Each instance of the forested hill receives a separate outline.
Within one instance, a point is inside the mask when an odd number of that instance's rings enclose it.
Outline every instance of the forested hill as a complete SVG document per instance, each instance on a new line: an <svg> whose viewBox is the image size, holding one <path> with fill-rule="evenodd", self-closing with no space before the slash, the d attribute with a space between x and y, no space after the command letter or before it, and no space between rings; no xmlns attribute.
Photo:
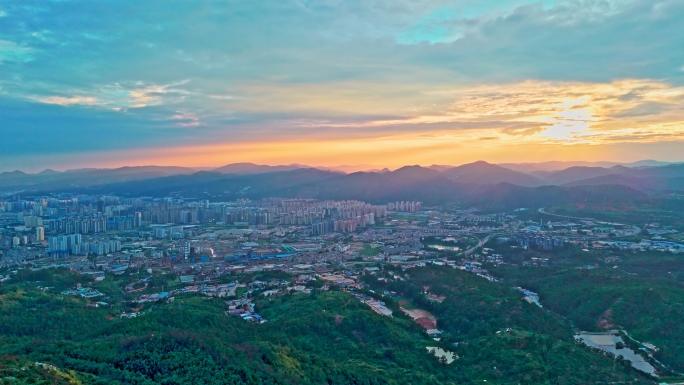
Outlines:
<svg viewBox="0 0 684 385"><path fill-rule="evenodd" d="M337 291L255 298L258 312L270 321L264 324L244 322L240 317L226 315L225 299L178 294L172 303L160 302L142 305L128 302L119 288L129 280L138 278L135 271L96 283L88 276L61 270L24 271L14 276L13 283L0 288L0 353L3 357L0 372L5 379L17 370L24 370L25 383L39 383L37 378L44 374L43 364L52 366L51 372L57 379L47 383L161 384L472 384L485 382L500 384L583 384L603 382L653 383L650 379L624 365L573 342L569 323L523 301L519 293L503 284L488 281L471 274L445 267L426 267L411 270L416 283L394 287L421 306L428 306L438 318L438 327L444 330L439 342L429 338L422 328L398 311L393 301L386 304L395 310L394 317L380 316L348 293ZM107 293L109 305L87 309L85 299L58 293L79 282ZM426 346L439 346L458 354L458 359L449 365L426 352ZM419 287L429 285L445 297L443 304L430 305L421 296ZM139 318L119 318L120 309L141 306ZM38 290L37 286L50 286L47 291Z"/></svg>

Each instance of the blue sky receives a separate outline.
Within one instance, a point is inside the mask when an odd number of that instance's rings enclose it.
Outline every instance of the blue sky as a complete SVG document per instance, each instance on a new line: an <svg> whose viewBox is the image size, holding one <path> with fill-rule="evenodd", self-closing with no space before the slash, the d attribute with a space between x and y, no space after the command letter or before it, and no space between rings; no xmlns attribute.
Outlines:
<svg viewBox="0 0 684 385"><path fill-rule="evenodd" d="M500 161L515 161L521 157L512 147L546 148L520 161L546 160L552 153L565 158L609 157L617 160L656 157L673 160L684 153L682 123L684 99L684 0L496 0L262 0L166 1L44 0L0 2L0 170L109 166L147 162L216 165L244 160L277 163L350 163L349 156L378 163L455 163L487 157ZM296 143L333 143L349 143L331 158L297 149ZM481 152L433 151L434 159L419 150L436 146L430 137L445 144L471 143ZM192 156L220 143L225 149L208 158ZM371 142L387 151L348 150ZM278 156L269 145L280 142L292 148ZM404 143L426 140L416 148ZM187 152L187 159L170 155Z"/></svg>

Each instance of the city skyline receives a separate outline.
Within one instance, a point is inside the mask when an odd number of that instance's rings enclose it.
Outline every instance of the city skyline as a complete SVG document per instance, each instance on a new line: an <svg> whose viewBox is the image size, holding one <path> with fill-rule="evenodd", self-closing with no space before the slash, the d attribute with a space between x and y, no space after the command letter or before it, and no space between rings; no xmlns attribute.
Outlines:
<svg viewBox="0 0 684 385"><path fill-rule="evenodd" d="M609 1L388 1L294 1L167 3L120 1L115 4L73 1L0 4L0 109L4 138L0 145L2 170L126 166L146 164L209 167L238 162L327 166L364 163L395 167L408 164L461 164L483 159L490 162L589 161L631 162L646 159L684 162L684 52L680 48L684 5L678 1L613 0Z"/></svg>

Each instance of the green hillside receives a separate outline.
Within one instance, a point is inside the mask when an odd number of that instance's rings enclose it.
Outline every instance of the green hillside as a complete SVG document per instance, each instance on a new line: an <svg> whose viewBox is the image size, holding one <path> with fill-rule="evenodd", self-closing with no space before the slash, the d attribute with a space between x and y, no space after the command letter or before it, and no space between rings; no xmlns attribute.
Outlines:
<svg viewBox="0 0 684 385"><path fill-rule="evenodd" d="M15 282L0 288L0 352L8 361L52 364L64 375L53 383L206 384L466 384L487 382L497 384L582 384L609 381L653 382L627 366L573 343L567 324L559 317L550 315L524 302L510 288L449 268L431 267L411 270L416 284L404 284L406 297L415 295L410 291L428 282L448 299L429 308L438 318L438 327L445 331L440 342L429 339L420 326L398 311L392 318L379 315L348 293L337 291L287 295L257 301L257 310L269 321L264 324L248 323L237 317L223 314L228 308L222 299L197 296L177 296L173 303L146 303L138 318L119 318L120 311L134 305L119 301L113 293L107 300L113 305L87 309L85 299L60 294L57 289L41 291L37 282ZM40 273L53 287L69 285L85 278L63 271L50 270ZM460 357L449 366L427 352L426 346L440 346ZM82 282L95 288L112 286L108 279L100 283ZM417 297L416 306L430 305ZM30 379L18 383L35 383Z"/></svg>

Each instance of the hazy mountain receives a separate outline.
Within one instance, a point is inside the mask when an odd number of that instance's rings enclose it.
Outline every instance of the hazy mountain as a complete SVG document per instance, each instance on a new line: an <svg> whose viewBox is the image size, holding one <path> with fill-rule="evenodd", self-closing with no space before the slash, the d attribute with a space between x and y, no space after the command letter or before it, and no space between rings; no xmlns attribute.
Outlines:
<svg viewBox="0 0 684 385"><path fill-rule="evenodd" d="M300 165L264 166L247 163L231 165L221 169L233 172L206 171L196 172L191 168L148 166L107 169L81 169L64 172L42 172L38 174L27 174L20 171L0 173L0 188L7 190L24 190L28 193L41 193L63 191L103 194L167 196L171 192L178 192L189 197L208 197L231 200L243 196L258 199L271 196L304 197L327 199L357 199L377 203L400 200L415 200L433 204L442 204L450 202L464 202L503 205L522 205L526 202L555 202L554 193L563 200L584 199L595 199L599 196L610 197L612 193L625 190L638 195L637 191L651 193L667 190L684 190L684 164L650 167L630 168L618 165L610 168L590 167L576 167L545 174L547 181L486 162L477 162L456 167L433 167L408 166L392 171L386 169L375 172L355 172L350 174L304 167ZM529 189L554 184L560 189ZM580 191L578 196L570 191Z"/></svg>
<svg viewBox="0 0 684 385"><path fill-rule="evenodd" d="M509 208L516 207L535 207L558 204L570 203L589 202L612 201L612 202L642 200L648 198L645 194L627 186L619 185L579 186L574 187L556 186L544 186L529 188L502 183L482 190L472 192L464 201L478 205L505 207Z"/></svg>
<svg viewBox="0 0 684 385"><path fill-rule="evenodd" d="M643 160L639 161L630 163L625 163L619 164L626 167L634 168L647 167L654 167L665 166L675 164L682 164L682 162L665 162L653 160Z"/></svg>
<svg viewBox="0 0 684 385"><path fill-rule="evenodd" d="M627 186L643 192L650 192L668 190L684 190L684 165L677 164L667 166L632 169L620 166L616 166L606 170L610 174L596 176L572 181L564 184L566 186L582 186L611 185L617 184Z"/></svg>
<svg viewBox="0 0 684 385"><path fill-rule="evenodd" d="M519 172L529 173L533 175L539 175L537 172L549 173L550 172L558 171L573 167L611 167L618 164L613 162L597 162L575 161L547 161L549 162L529 163L499 163L500 166Z"/></svg>
<svg viewBox="0 0 684 385"><path fill-rule="evenodd" d="M640 168L634 172L634 176L647 177L654 177L675 178L684 177L684 164L678 163L680 164L673 164L657 167L646 167Z"/></svg>
<svg viewBox="0 0 684 385"><path fill-rule="evenodd" d="M407 166L391 172L359 172L346 174L309 168L258 174L224 174L216 172L199 172L189 175L177 175L140 181L129 181L98 186L71 188L75 192L82 191L94 194L113 194L125 196L148 196L163 197L175 192L189 198L206 198L212 200L232 200L243 197L255 200L268 197L282 197L328 199L354 199L380 204L400 200L421 201L428 205L439 205L449 203L456 203L508 208L528 206L532 207L563 203L608 200L632 200L645 198L644 194L625 186L585 186L573 187L547 186L531 188L506 183L490 184L464 183L451 179L442 172L418 166Z"/></svg>
<svg viewBox="0 0 684 385"><path fill-rule="evenodd" d="M472 163L443 170L442 174L455 181L462 183L491 184L506 183L522 186L533 187L547 184L543 180L528 174L511 170L498 165L492 164L482 161Z"/></svg>
<svg viewBox="0 0 684 385"><path fill-rule="evenodd" d="M28 174L18 171L7 173L0 173L0 188L28 188L40 190L47 189L56 190L78 186L90 186L120 182L142 180L175 175L196 173L195 169L171 166L137 166L109 169L97 169L93 168L68 170L64 172L59 172L52 170L46 170L36 174Z"/></svg>
<svg viewBox="0 0 684 385"><path fill-rule="evenodd" d="M621 171L600 167L575 166L563 170L547 173L542 176L540 172L534 174L538 176L553 185L562 185L576 181L581 180L600 177L618 173Z"/></svg>
<svg viewBox="0 0 684 385"><path fill-rule="evenodd" d="M14 170L16 171L9 171L0 173L0 181L20 181L25 180L32 177L31 176L31 175L18 170Z"/></svg>
<svg viewBox="0 0 684 385"><path fill-rule="evenodd" d="M175 166L126 166L122 167L109 169L105 168L74 169L65 171L63 174L85 174L91 176L103 177L112 176L140 175L151 176L167 176L183 174L191 174L197 172L197 169Z"/></svg>
<svg viewBox="0 0 684 385"><path fill-rule="evenodd" d="M329 166L317 166L313 167L321 170L332 171L343 173L366 172L383 172L383 170L389 171L389 169L382 165L359 164L355 165L351 165Z"/></svg>
<svg viewBox="0 0 684 385"><path fill-rule="evenodd" d="M454 168L456 166L446 165L440 165L434 164L430 166L427 168L439 171L444 171L448 169Z"/></svg>
<svg viewBox="0 0 684 385"><path fill-rule="evenodd" d="M252 163L234 163L213 169L210 171L219 172L225 174L257 174L281 171L289 171L302 168L311 168L308 166L296 164L271 166L267 165L260 165Z"/></svg>
<svg viewBox="0 0 684 385"><path fill-rule="evenodd" d="M597 162L575 161L553 161L534 163L499 163L500 166L516 171L527 173L532 173L536 171L543 171L550 172L562 170L573 167L597 167L608 168L619 165L632 168L647 167L654 167L663 166L676 163L674 162L664 162L652 160L643 160L629 163L609 162Z"/></svg>
<svg viewBox="0 0 684 385"><path fill-rule="evenodd" d="M644 192L654 192L652 191L667 189L668 183L668 179L664 178L643 178L626 175L614 174L603 176L573 181L563 185L566 186L587 186L610 185L619 185L626 186Z"/></svg>
<svg viewBox="0 0 684 385"><path fill-rule="evenodd" d="M52 176L61 174L61 172L50 169L46 169L44 170L39 172L35 175L46 176Z"/></svg>

